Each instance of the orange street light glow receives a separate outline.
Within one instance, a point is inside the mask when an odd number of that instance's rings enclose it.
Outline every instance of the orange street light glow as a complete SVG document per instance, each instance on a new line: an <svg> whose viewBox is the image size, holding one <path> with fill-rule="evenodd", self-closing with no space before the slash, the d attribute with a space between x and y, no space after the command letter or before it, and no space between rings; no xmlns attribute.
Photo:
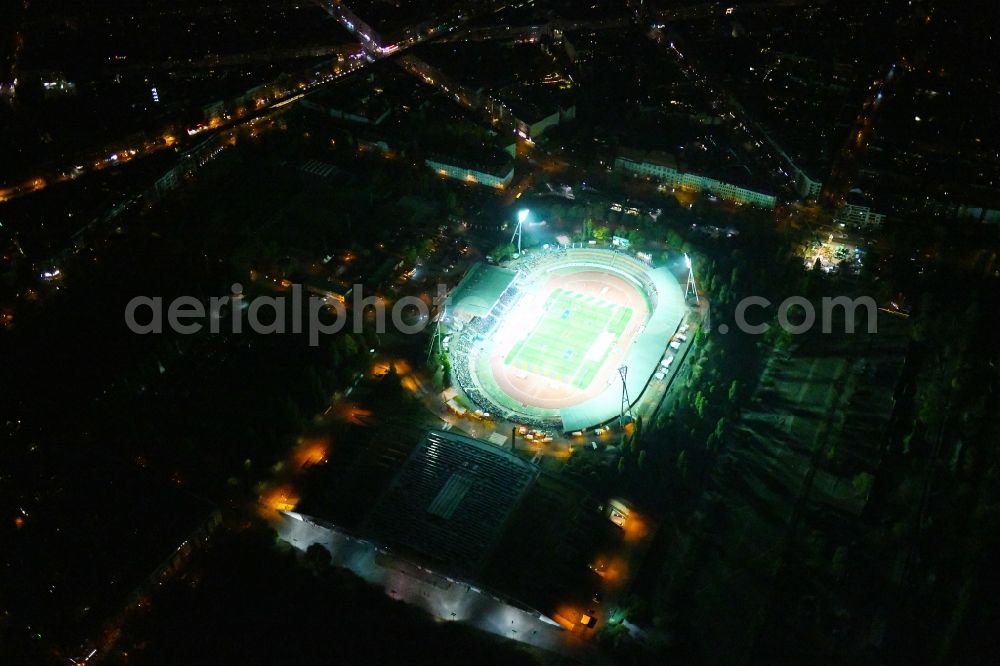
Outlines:
<svg viewBox="0 0 1000 666"><path fill-rule="evenodd" d="M649 527L645 521L633 510L627 518L622 526L627 541L639 541L645 538L649 532Z"/></svg>
<svg viewBox="0 0 1000 666"><path fill-rule="evenodd" d="M566 630L572 631L577 624L568 618L577 617L579 613L569 606L561 606L553 616L553 619Z"/></svg>
<svg viewBox="0 0 1000 666"><path fill-rule="evenodd" d="M265 495L263 499L263 505L274 511L290 511L294 510L298 503L300 498L295 494L291 486L287 485L273 487Z"/></svg>
<svg viewBox="0 0 1000 666"><path fill-rule="evenodd" d="M298 446L293 455L296 468L303 469L319 464L325 461L328 451L329 446L327 441L323 439L305 440Z"/></svg>

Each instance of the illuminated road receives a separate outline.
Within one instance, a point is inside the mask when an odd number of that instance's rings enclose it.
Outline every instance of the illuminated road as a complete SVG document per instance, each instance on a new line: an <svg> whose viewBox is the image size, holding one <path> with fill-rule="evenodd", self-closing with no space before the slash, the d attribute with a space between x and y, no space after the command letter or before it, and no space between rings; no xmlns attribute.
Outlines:
<svg viewBox="0 0 1000 666"><path fill-rule="evenodd" d="M31 194L45 188L49 184L73 180L89 172L100 171L109 167L120 167L137 158L175 147L179 140L167 133L160 135L149 134L141 143L96 152L86 158L79 159L74 167L66 166L59 170L47 173L40 177L31 178L20 184L0 189L0 202ZM200 125L186 129L187 135L200 141L211 136L225 136L229 131L255 123L315 92L321 87L358 71L369 64L368 60L360 56L360 48L351 56L333 66L322 76L303 81L298 85L282 91L275 99L267 101L260 100L258 108L224 122L218 120L206 126ZM183 153L182 159L189 154Z"/></svg>
<svg viewBox="0 0 1000 666"><path fill-rule="evenodd" d="M339 54L337 63L322 76L313 76L300 73L300 84L281 90L274 99L257 101L257 108L245 114L223 120L218 119L207 125L199 124L186 130L189 136L224 132L253 122L270 113L295 102L324 85L362 69L372 62L389 57L424 41L435 39L453 30L470 18L462 14L428 33L404 42L386 47L372 44L371 39L356 29L343 15L340 6L324 0L316 0L317 4L339 21L354 35L359 37L360 44L352 47L343 45L332 48ZM161 150L174 147L177 141L168 131L152 132L140 144L98 150L88 157L62 169L26 179L23 183L0 187L0 203L39 191L50 183L72 180L90 171L98 171L111 166L120 166L138 156L148 155ZM264 85L277 85L273 82Z"/></svg>
<svg viewBox="0 0 1000 666"><path fill-rule="evenodd" d="M873 123L879 111L893 91L897 71L905 71L905 66L898 68L894 63L883 77L873 82L867 97L851 131L831 170L831 175L822 194L824 200L835 205L841 205L845 202L847 193L851 188L868 149L871 140Z"/></svg>
<svg viewBox="0 0 1000 666"><path fill-rule="evenodd" d="M349 536L342 532L295 513L279 513L274 524L280 538L303 552L313 543L320 543L332 553L332 565L348 569L371 584L381 588L391 597L423 609L437 618L465 623L478 629L592 663L604 661L597 649L580 638L575 631L568 631L557 625L539 618L536 614L513 607L488 592L459 581L455 581L387 554L369 542Z"/></svg>

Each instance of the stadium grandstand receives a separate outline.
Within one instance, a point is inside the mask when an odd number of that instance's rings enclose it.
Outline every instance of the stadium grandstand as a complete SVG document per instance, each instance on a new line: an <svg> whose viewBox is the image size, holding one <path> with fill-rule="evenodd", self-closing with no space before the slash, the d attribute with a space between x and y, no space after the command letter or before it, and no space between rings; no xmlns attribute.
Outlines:
<svg viewBox="0 0 1000 666"><path fill-rule="evenodd" d="M567 608L587 608L602 579L589 565L594 559L621 547L624 534L601 510L603 501L565 476L551 473L505 449L450 431L430 431L400 464L375 501L359 509L359 521L351 527L327 521L328 507L313 515L280 510L276 527L281 538L303 551L318 543L330 552L332 565L349 569L398 600L417 606L443 620L464 622L483 630L557 651L566 645L564 632L578 623L579 615L567 615Z"/></svg>
<svg viewBox="0 0 1000 666"><path fill-rule="evenodd" d="M453 432L431 431L412 453L366 519L362 531L382 544L405 552L407 556L440 572L462 577L476 577L500 536L509 517L538 474L538 467L500 448Z"/></svg>
<svg viewBox="0 0 1000 666"><path fill-rule="evenodd" d="M466 322L476 317L486 317L494 306L511 286L517 275L516 271L480 263L473 266L466 274L450 296L450 308L454 317L461 321Z"/></svg>

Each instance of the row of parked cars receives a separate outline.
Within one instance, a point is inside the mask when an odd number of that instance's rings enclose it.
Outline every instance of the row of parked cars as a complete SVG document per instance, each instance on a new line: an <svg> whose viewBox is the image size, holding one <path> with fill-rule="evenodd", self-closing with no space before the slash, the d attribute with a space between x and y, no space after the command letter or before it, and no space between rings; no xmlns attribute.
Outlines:
<svg viewBox="0 0 1000 666"><path fill-rule="evenodd" d="M689 329L689 324L684 322L678 331L671 339L668 346L675 351L679 350L682 343L687 340L687 332ZM658 371L654 374L654 378L658 381L663 381L668 373L675 358L673 354L668 353L661 361Z"/></svg>

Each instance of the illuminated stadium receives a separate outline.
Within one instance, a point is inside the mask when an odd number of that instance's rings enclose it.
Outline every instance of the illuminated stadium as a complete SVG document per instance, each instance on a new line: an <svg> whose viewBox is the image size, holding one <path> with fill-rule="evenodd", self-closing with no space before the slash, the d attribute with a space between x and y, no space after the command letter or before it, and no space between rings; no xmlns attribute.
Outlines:
<svg viewBox="0 0 1000 666"><path fill-rule="evenodd" d="M686 306L680 285L666 268L653 268L626 254L610 250L562 248L525 255L507 268L483 265L475 266L453 292L448 311L454 333L449 353L456 382L474 407L499 418L529 425L576 431L618 418L622 405L622 384L617 368L628 366L626 386L633 404L641 395L663 359L668 342L682 322Z"/></svg>

